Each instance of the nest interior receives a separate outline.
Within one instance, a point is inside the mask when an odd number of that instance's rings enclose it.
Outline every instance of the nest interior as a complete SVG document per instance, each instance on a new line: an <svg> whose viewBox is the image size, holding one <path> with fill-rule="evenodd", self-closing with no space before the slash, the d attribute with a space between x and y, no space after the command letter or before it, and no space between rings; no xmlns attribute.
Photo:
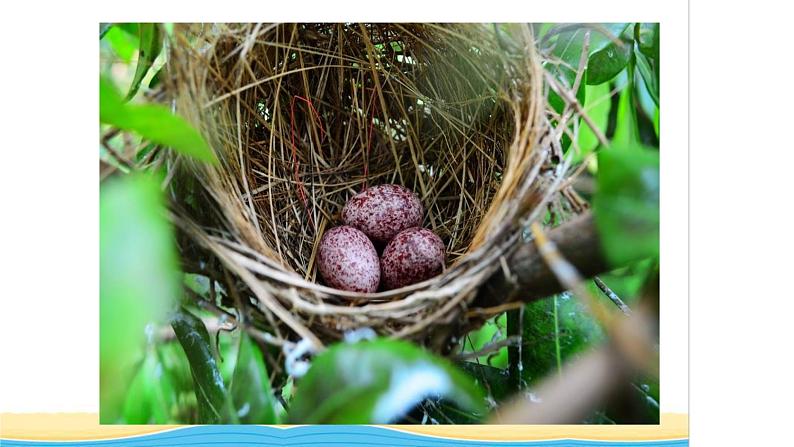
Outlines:
<svg viewBox="0 0 794 447"><path fill-rule="evenodd" d="M235 280L224 283L238 310L271 341L281 345L305 338L318 347L354 328L368 327L384 335L429 341L435 329L460 320L484 281L501 267L499 260L519 239L523 222L536 218L561 175L551 167L541 69L530 30L526 25L442 24L215 24L178 26L171 46L166 85L177 111L200 129L221 161L216 165L200 164L175 155L168 163L173 173L177 224ZM440 235L448 250L447 269L436 278L397 290L368 294L335 290L320 284L315 263L318 242L324 231L340 223L339 213L348 199L365 188L380 183L399 183L418 193L426 209L423 225Z"/></svg>

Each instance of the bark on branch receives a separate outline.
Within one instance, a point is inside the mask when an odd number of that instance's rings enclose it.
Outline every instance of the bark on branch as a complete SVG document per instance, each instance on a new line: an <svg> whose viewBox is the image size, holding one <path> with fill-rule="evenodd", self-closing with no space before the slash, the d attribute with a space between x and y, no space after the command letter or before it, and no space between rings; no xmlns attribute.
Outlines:
<svg viewBox="0 0 794 447"><path fill-rule="evenodd" d="M564 287L558 282L557 278L544 261L535 244L530 241L520 246L507 261L510 272L509 278L503 271L497 272L481 287L472 307L491 307L514 301L528 302L540 299L563 291ZM590 277L609 270L608 264L604 258L592 214L587 212L549 231L548 238L556 245L559 252L585 277Z"/></svg>

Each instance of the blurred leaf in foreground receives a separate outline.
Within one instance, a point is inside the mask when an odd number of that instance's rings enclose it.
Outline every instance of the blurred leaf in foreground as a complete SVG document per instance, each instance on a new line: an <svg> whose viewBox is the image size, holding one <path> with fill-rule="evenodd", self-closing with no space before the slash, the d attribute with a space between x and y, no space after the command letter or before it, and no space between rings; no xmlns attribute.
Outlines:
<svg viewBox="0 0 794 447"><path fill-rule="evenodd" d="M446 360L432 355L405 341L380 339L352 344L339 343L315 358L308 373L298 384L296 394L290 408L289 423L314 424L330 423L345 424L383 424L397 420L426 398L444 398L473 413L483 415L484 396L481 390L468 375L457 369Z"/></svg>
<svg viewBox="0 0 794 447"><path fill-rule="evenodd" d="M596 223L607 259L616 268L641 259L659 256L659 152L636 143L632 145L616 145L602 150L599 154L599 169L597 179L597 192L594 202L594 208Z"/></svg>
<svg viewBox="0 0 794 447"><path fill-rule="evenodd" d="M105 31L101 38L107 42L117 56L125 63L130 63L134 55L138 48L138 37L130 34L117 25L110 25Z"/></svg>
<svg viewBox="0 0 794 447"><path fill-rule="evenodd" d="M177 394L171 379L162 365L155 349L151 346L127 391L127 397L124 407L124 421L128 424L164 424L176 422L170 416L175 409Z"/></svg>
<svg viewBox="0 0 794 447"><path fill-rule="evenodd" d="M102 183L100 199L100 384L102 392L101 413L102 422L113 422L120 414L121 399L131 372L130 368L140 357L146 340L145 327L149 323L163 320L179 292L178 264L172 228L165 218L163 198L157 181L149 176L132 175Z"/></svg>
<svg viewBox="0 0 794 447"><path fill-rule="evenodd" d="M113 126L119 129L132 131L153 142L164 145L200 160L213 163L218 162L209 146L200 133L182 118L173 114L164 106L157 104L126 104L110 79L100 77L100 122Z"/></svg>

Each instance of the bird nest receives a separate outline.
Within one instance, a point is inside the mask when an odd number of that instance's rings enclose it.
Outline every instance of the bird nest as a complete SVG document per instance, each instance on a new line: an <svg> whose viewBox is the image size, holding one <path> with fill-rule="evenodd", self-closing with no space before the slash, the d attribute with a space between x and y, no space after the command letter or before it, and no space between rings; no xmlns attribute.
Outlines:
<svg viewBox="0 0 794 447"><path fill-rule="evenodd" d="M217 281L228 309L269 343L282 344L305 340L319 348L355 329L368 328L381 335L415 340L438 350L466 328L480 287L494 274L510 274L504 258L519 242L527 223L545 215L546 205L555 199L563 170L558 170L544 92L543 71L530 28L525 25L345 24L239 24L177 26L171 44L165 87L175 109L202 132L220 161L214 166L172 154L168 162L174 202L174 218L186 237L180 242L186 264ZM367 187L384 183L402 184L418 194L426 210L423 225L440 236L447 248L446 268L439 276L407 287L375 293L348 292L323 285L317 273L317 248L324 231L340 224L340 211L349 198Z"/></svg>

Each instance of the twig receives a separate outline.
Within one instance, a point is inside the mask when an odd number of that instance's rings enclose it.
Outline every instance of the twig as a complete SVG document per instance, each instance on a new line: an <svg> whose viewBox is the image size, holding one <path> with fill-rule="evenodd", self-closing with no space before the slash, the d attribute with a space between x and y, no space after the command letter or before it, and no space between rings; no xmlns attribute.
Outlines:
<svg viewBox="0 0 794 447"><path fill-rule="evenodd" d="M596 275L593 279L595 283L598 287L623 313L627 315L631 315L631 310L620 298L617 294L613 291Z"/></svg>
<svg viewBox="0 0 794 447"><path fill-rule="evenodd" d="M505 347L518 346L521 342L521 335L513 335L501 340L486 345L478 351L459 353L452 358L455 360L465 360L473 358L477 358L499 350Z"/></svg>

